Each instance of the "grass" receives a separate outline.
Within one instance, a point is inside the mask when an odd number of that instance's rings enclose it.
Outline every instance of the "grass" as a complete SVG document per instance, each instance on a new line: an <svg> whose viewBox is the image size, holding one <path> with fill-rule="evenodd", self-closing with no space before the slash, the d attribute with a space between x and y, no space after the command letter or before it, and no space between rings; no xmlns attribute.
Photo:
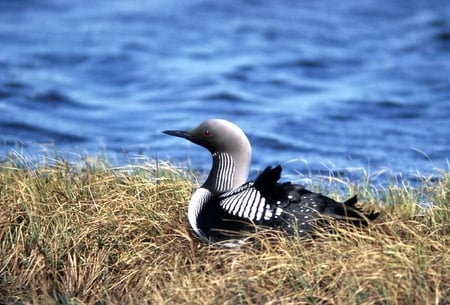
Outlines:
<svg viewBox="0 0 450 305"><path fill-rule="evenodd" d="M359 193L366 205L380 209L383 215L366 230L339 226L332 232L321 232L314 241L285 237L277 232L261 231L252 236L253 243L236 249L222 248L206 245L192 237L185 216L190 195L196 184L193 175L167 164L151 162L138 166L114 168L102 160L80 162L74 165L59 159L39 164L15 158L0 162L0 304L441 304L450 304L450 172L442 171L438 179L426 179L416 187L395 184L377 189L369 187L370 183L359 186L343 180L349 193ZM417 205L424 196L434 204L432 208L424 209ZM336 198L342 195L331 187L322 191Z"/></svg>

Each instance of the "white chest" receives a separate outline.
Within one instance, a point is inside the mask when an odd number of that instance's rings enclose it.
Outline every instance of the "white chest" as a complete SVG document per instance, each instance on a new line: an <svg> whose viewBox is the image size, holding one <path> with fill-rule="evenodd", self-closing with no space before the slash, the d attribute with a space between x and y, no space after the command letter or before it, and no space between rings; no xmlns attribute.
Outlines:
<svg viewBox="0 0 450 305"><path fill-rule="evenodd" d="M197 220L201 210L204 206L212 197L212 193L208 190L204 188L198 188L194 193L191 198L188 208L188 219L191 227L196 235L202 239L208 239L201 230L198 225Z"/></svg>

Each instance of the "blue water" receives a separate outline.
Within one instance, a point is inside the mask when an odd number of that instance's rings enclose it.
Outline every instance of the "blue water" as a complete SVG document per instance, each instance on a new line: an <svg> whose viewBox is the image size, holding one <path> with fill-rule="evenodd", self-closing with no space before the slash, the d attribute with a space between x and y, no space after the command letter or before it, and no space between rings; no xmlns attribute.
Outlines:
<svg viewBox="0 0 450 305"><path fill-rule="evenodd" d="M290 0L277 1L249 0L213 1L143 0L121 1L0 1L0 157L15 151L33 157L57 149L64 155L104 155L120 164L141 155L181 163L188 161L191 167L204 170L210 166L208 153L190 143L161 134L161 130L191 128L206 118L219 117L234 121L246 131L253 145L253 171L260 170L268 164L282 163L288 172L321 172L360 168L373 173L387 169L395 175L411 177L417 172L424 174L433 173L435 168L448 169L450 143L450 0L421 1L383 0L324 1Z"/></svg>

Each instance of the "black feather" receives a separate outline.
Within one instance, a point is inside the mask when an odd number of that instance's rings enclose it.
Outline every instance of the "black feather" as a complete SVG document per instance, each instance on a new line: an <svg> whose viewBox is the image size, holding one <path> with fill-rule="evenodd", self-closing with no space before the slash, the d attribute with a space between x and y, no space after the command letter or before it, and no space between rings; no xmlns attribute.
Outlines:
<svg viewBox="0 0 450 305"><path fill-rule="evenodd" d="M339 202L321 194L312 192L300 185L288 182L278 183L282 169L279 165L275 167L267 167L253 182L249 182L234 190L212 198L206 205L199 215L199 225L206 236L212 241L236 238L236 233L254 231L256 224L280 229L289 235L308 235L314 232L317 226L327 226L333 220L348 223L359 226L364 226L368 224L368 220L374 220L379 214L364 214L362 210L356 207L357 196L352 197L343 202ZM256 210L265 212L258 214Z"/></svg>

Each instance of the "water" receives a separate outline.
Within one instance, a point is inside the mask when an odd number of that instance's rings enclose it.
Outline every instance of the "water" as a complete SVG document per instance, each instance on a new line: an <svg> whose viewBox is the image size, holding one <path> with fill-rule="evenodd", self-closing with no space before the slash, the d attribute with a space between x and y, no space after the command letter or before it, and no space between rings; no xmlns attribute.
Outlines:
<svg viewBox="0 0 450 305"><path fill-rule="evenodd" d="M210 167L208 153L190 143L161 134L161 130L191 128L206 118L219 117L234 121L246 131L253 145L253 171L260 170L269 164L283 163L287 172L318 172L360 168L374 173L387 168L395 175L411 177L417 172L424 174L434 173L434 168L448 169L450 142L450 4L448 0L423 1L393 1L357 0L338 3L330 0L320 1L237 1L185 1L167 0L97 1L93 4L85 1L0 1L0 155L5 156L15 149L28 156L37 156L56 147L63 155L104 155L120 164L140 155L178 162L189 160L191 167L204 170Z"/></svg>

